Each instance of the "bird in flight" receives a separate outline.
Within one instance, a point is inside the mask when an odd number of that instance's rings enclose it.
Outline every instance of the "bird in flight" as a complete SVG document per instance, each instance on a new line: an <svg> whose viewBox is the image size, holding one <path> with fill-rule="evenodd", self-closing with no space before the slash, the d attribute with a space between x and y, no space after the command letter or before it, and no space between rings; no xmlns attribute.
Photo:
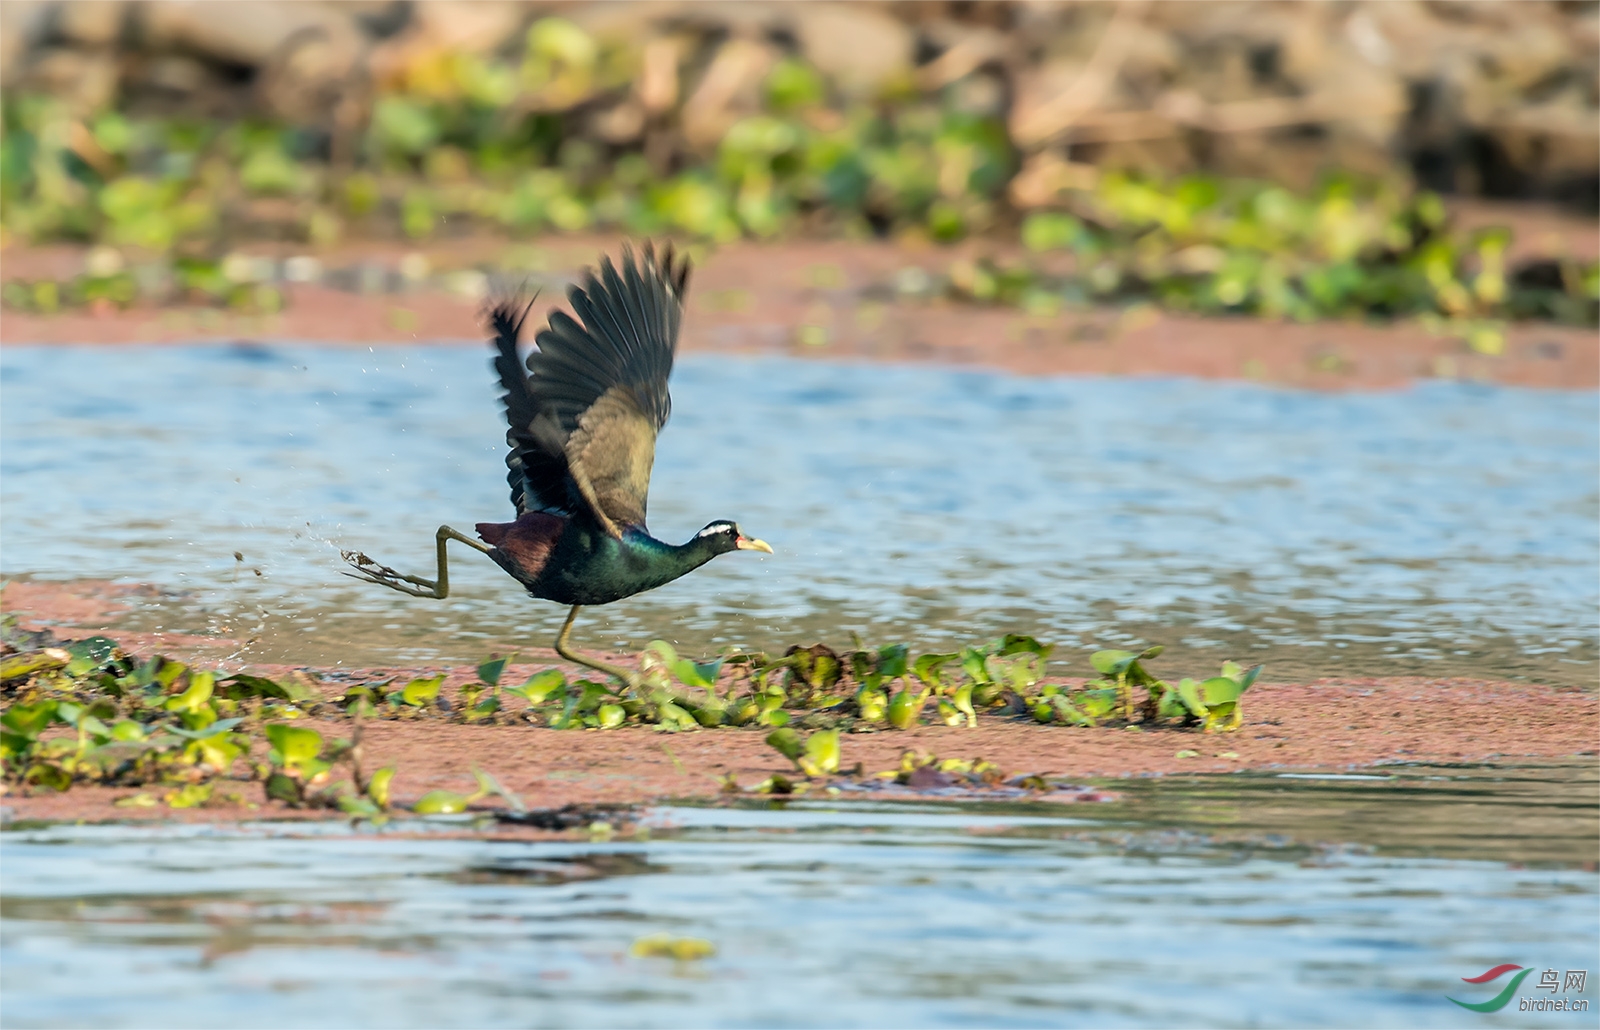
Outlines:
<svg viewBox="0 0 1600 1030"><path fill-rule="evenodd" d="M626 246L619 270L607 256L567 293L571 312L554 311L525 362L517 351L521 328L533 303L497 302L489 315L509 429L507 463L514 522L476 524L477 540L444 525L436 533L437 577L432 580L399 573L358 552L342 552L355 577L417 597L444 599L449 595L446 542L456 540L488 555L534 597L572 606L554 645L561 657L635 685L637 677L630 671L573 653L568 641L579 607L610 603L673 581L723 553L736 550L773 551L766 542L745 536L733 520L712 521L681 546L655 539L646 528L646 506L656 438L670 415L669 377L672 370L690 268L688 257L677 258L669 242L659 253L647 242L638 257Z"/></svg>

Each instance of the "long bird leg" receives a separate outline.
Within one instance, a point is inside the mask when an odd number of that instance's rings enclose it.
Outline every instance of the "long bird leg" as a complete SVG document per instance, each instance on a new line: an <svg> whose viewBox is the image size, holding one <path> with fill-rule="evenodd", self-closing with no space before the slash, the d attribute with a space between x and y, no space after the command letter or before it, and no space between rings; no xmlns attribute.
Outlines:
<svg viewBox="0 0 1600 1030"><path fill-rule="evenodd" d="M572 626L580 607L574 604L554 644L556 652L565 659L576 664L601 672L617 679L630 688L636 688L639 684L639 678L637 674L626 669L584 657L571 650L568 645Z"/></svg>
<svg viewBox="0 0 1600 1030"><path fill-rule="evenodd" d="M376 562L361 552L341 551L342 556L357 571L343 573L352 577L379 584L412 596L437 599L448 598L449 587L446 543L451 539L464 543L485 554L491 551L491 547L477 540L470 538L448 526L441 526L436 533L437 553L437 580L430 580L403 574Z"/></svg>

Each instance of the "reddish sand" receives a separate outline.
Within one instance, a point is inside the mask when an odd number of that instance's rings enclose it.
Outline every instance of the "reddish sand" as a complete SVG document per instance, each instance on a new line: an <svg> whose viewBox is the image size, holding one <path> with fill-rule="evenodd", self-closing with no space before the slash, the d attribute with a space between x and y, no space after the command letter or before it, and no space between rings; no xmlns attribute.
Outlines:
<svg viewBox="0 0 1600 1030"><path fill-rule="evenodd" d="M897 272L913 266L937 273L980 246L911 249L888 243L804 241L779 244L739 243L719 248L697 269L682 341L685 351L791 353L831 359L908 360L993 367L1026 374L1167 375L1246 379L1323 389L1393 387L1421 378L1468 379L1539 387L1600 388L1600 339L1594 329L1534 323L1511 326L1503 355L1474 353L1460 338L1432 334L1415 324L1375 325L1347 321L1304 324L1166 315L1153 308L1068 310L1049 316L935 300L897 300L892 288ZM40 315L0 312L0 341L9 344L282 341L371 346L433 341L481 345L480 302L437 291L362 296L324 286L290 285L288 309L275 316L246 316L210 309L134 309ZM476 238L428 244L424 250L435 270L509 264L542 269L535 281L562 280L617 243L613 238L546 238L531 246ZM81 248L7 248L7 274L29 278L76 275L85 259ZM366 261L394 270L406 251L393 243L348 245L321 257L330 268ZM546 289L538 312L562 300L560 289ZM1560 244L1586 254L1591 241L1584 238ZM261 245L250 252L289 254L283 246Z"/></svg>
<svg viewBox="0 0 1600 1030"><path fill-rule="evenodd" d="M1140 731L1045 726L989 713L975 729L932 726L847 734L841 749L845 767L860 762L868 773L895 768L908 748L950 758L985 758L1012 775L1039 773L1072 779L1249 769L1347 769L1390 763L1521 763L1596 754L1600 701L1593 692L1504 682L1391 678L1328 679L1306 684L1259 683L1246 698L1244 727L1234 733L1205 734L1169 726ZM431 712L400 721L368 721L364 731L365 768L397 765L394 794L404 800L434 789L471 790L473 766L487 770L531 807L548 808L573 803L640 803L665 798L712 795L728 772L747 790L774 773L794 774L788 762L763 743L763 730L725 729L666 734L642 726L609 731L557 731L524 722L519 699L508 696L500 725L463 725ZM45 790L13 793L4 801L14 819L245 819L284 815L338 817L337 812L295 813L278 803L265 803L259 784L224 782L218 793L239 792L246 802L196 810L115 807L114 800L145 792L159 798L165 789L77 787L62 795ZM95 610L95 586L12 583L4 590L4 607L29 627L48 622L66 637L66 623L95 624L107 609ZM448 672L443 695L456 703L461 685L475 680L474 669L465 668L341 670L337 680L318 684L325 696L338 696L340 684ZM180 640L120 637L137 654L165 653L178 658L207 658L216 641L194 652ZM327 738L348 737L353 727L348 718L308 718ZM508 668L503 681L515 684L544 665ZM280 678L296 673L287 667L267 666L251 670Z"/></svg>

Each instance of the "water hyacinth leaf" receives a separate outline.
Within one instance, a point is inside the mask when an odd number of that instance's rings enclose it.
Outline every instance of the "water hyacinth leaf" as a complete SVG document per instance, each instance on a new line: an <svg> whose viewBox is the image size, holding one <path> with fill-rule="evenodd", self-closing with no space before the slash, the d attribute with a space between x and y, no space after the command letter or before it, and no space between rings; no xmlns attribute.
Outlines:
<svg viewBox="0 0 1600 1030"><path fill-rule="evenodd" d="M961 668L974 683L987 683L991 681L991 675L986 661L987 657L983 652L976 648L968 647L961 652Z"/></svg>
<svg viewBox="0 0 1600 1030"><path fill-rule="evenodd" d="M506 689L524 698L532 705L540 704L564 690L566 683L564 674L559 669L549 669L532 676L519 687Z"/></svg>
<svg viewBox="0 0 1600 1030"><path fill-rule="evenodd" d="M706 958L715 954L717 948L710 942L700 938L684 937L680 938L662 933L639 938L632 945L629 952L636 957L652 957L667 958L679 961L689 961Z"/></svg>
<svg viewBox="0 0 1600 1030"><path fill-rule="evenodd" d="M799 733L793 729L786 726L782 726L770 733L764 740L767 744L792 761L798 762L804 746L804 742Z"/></svg>
<svg viewBox="0 0 1600 1030"><path fill-rule="evenodd" d="M939 676L940 671L945 665L959 657L958 653L945 653L941 654L927 654L918 657L912 664L912 671L916 678L928 685L934 687L942 685Z"/></svg>
<svg viewBox="0 0 1600 1030"><path fill-rule="evenodd" d="M369 818L380 816L383 811L383 807L367 797L348 794L339 796L337 803L340 809L347 814L360 818Z"/></svg>
<svg viewBox="0 0 1600 1030"><path fill-rule="evenodd" d="M969 728L975 728L977 724L976 713L973 704L973 698L974 684L969 683L963 685L957 689L952 697L952 702L954 706L965 718Z"/></svg>
<svg viewBox="0 0 1600 1030"><path fill-rule="evenodd" d="M840 763L840 734L838 729L815 732L805 740L804 754L797 762L808 775L815 776L837 773Z"/></svg>
<svg viewBox="0 0 1600 1030"><path fill-rule="evenodd" d="M55 764L42 762L29 767L23 778L25 783L41 786L60 792L68 791L72 784L72 774Z"/></svg>
<svg viewBox="0 0 1600 1030"><path fill-rule="evenodd" d="M57 718L58 701L41 701L30 705L24 704L13 704L0 718L0 723L17 735L30 738L35 736Z"/></svg>
<svg viewBox="0 0 1600 1030"><path fill-rule="evenodd" d="M217 734L193 741L184 750L185 757L192 762L208 766L218 773L225 774L231 769L233 764L245 751L230 734Z"/></svg>
<svg viewBox="0 0 1600 1030"><path fill-rule="evenodd" d="M75 678L85 677L100 667L101 663L87 657L77 657L68 662L64 670L68 676Z"/></svg>
<svg viewBox="0 0 1600 1030"><path fill-rule="evenodd" d="M942 698L937 701L937 708L940 718L946 726L954 727L962 724L964 717L960 711L947 700Z"/></svg>
<svg viewBox="0 0 1600 1030"><path fill-rule="evenodd" d="M1101 675L1116 676L1124 675L1129 667L1139 659L1139 655L1128 651L1111 649L1094 652L1090 657L1091 664Z"/></svg>
<svg viewBox="0 0 1600 1030"><path fill-rule="evenodd" d="M850 671L857 683L867 687L875 687L879 685L884 677L876 671L876 662L870 654L864 651L858 650L849 654Z"/></svg>
<svg viewBox="0 0 1600 1030"><path fill-rule="evenodd" d="M165 689L170 689L178 679L182 675L189 669L185 664L164 659L157 659L160 663L154 674L154 682L158 683Z"/></svg>
<svg viewBox="0 0 1600 1030"><path fill-rule="evenodd" d="M393 766L386 766L376 771L370 778L367 785L367 796L380 808L387 810L390 803L390 787L397 768Z"/></svg>
<svg viewBox="0 0 1600 1030"><path fill-rule="evenodd" d="M292 701L303 701L311 699L314 693L302 685L291 681L282 683L268 678L245 674L235 674L222 681L222 688L226 696L237 697L277 698Z"/></svg>
<svg viewBox="0 0 1600 1030"><path fill-rule="evenodd" d="M569 690L563 710L559 716L551 720L550 727L557 729L566 729L583 724L584 717L595 712L611 693L605 686L588 680L578 680L571 685L576 691Z"/></svg>
<svg viewBox="0 0 1600 1030"><path fill-rule="evenodd" d="M681 663L690 666L689 672L693 677L692 681L689 675L679 674L680 681L690 685L709 689L715 686L719 674L725 660L720 658L705 663L693 662Z"/></svg>
<svg viewBox="0 0 1600 1030"><path fill-rule="evenodd" d="M918 694L914 694L908 689L903 689L895 694L889 703L888 716L891 725L898 729L908 729L920 717L922 709L932 692L933 687L928 687Z"/></svg>
<svg viewBox="0 0 1600 1030"><path fill-rule="evenodd" d="M188 688L178 695L169 699L165 706L168 711L196 713L209 702L215 688L215 675L210 672L195 672L191 674Z"/></svg>
<svg viewBox="0 0 1600 1030"><path fill-rule="evenodd" d="M112 739L121 742L134 743L146 740L149 734L143 725L133 720L123 719L114 724L109 731Z"/></svg>
<svg viewBox="0 0 1600 1030"><path fill-rule="evenodd" d="M699 724L694 715L674 702L664 702L657 707L660 717L660 728L669 730L693 730L698 728Z"/></svg>
<svg viewBox="0 0 1600 1030"><path fill-rule="evenodd" d="M473 802L492 794L501 798L513 811L522 812L526 811L526 807L520 798L502 785L492 774L475 767L472 772L479 788L467 800Z"/></svg>
<svg viewBox="0 0 1600 1030"><path fill-rule="evenodd" d="M69 654L76 658L89 658L101 664L109 662L117 655L118 647L115 641L102 635L97 635L64 645Z"/></svg>
<svg viewBox="0 0 1600 1030"><path fill-rule="evenodd" d="M1158 716L1162 718L1173 718L1186 717L1193 714L1187 703L1183 700L1179 688L1169 686L1163 692L1158 707Z"/></svg>
<svg viewBox="0 0 1600 1030"><path fill-rule="evenodd" d="M1058 720L1068 724L1089 727L1093 727L1097 724L1095 718L1075 705L1065 695L1056 694L1049 699L1051 710Z"/></svg>
<svg viewBox="0 0 1600 1030"><path fill-rule="evenodd" d="M1183 677L1176 686L1176 693L1188 712L1198 718L1203 718L1206 714L1206 707L1199 691L1199 682L1189 677Z"/></svg>
<svg viewBox="0 0 1600 1030"><path fill-rule="evenodd" d="M165 795L164 800L169 808L180 809L197 807L203 805L211 799L214 788L214 783L198 783L187 785Z"/></svg>
<svg viewBox="0 0 1600 1030"><path fill-rule="evenodd" d="M1264 664L1258 664L1242 671L1237 663L1231 662L1225 662L1221 675L1238 682L1241 693L1250 688L1259 677L1264 667Z"/></svg>
<svg viewBox="0 0 1600 1030"><path fill-rule="evenodd" d="M442 674L434 677L414 679L401 690L401 699L405 704L416 707L422 707L436 698L445 678Z"/></svg>
<svg viewBox="0 0 1600 1030"><path fill-rule="evenodd" d="M69 675L81 677L100 669L112 663L118 654L118 649L115 642L104 636L97 635L63 646L71 658L66 668Z"/></svg>
<svg viewBox="0 0 1600 1030"><path fill-rule="evenodd" d="M878 651L876 673L888 681L906 674L908 670L909 646L903 643L882 646Z"/></svg>
<svg viewBox="0 0 1600 1030"><path fill-rule="evenodd" d="M867 722L877 722L883 720L887 714L888 696L883 690L864 688L858 691L856 699L859 717Z"/></svg>
<svg viewBox="0 0 1600 1030"><path fill-rule="evenodd" d="M301 797L301 786L296 780L280 772L274 772L268 776L264 786L266 795L269 800L276 800L291 804L299 804Z"/></svg>
<svg viewBox="0 0 1600 1030"><path fill-rule="evenodd" d="M989 645L987 649L992 653L1001 656L1008 656L1021 653L1037 655L1041 660L1047 660L1054 649L1054 645L1045 645L1032 636L1020 634L1008 634Z"/></svg>
<svg viewBox="0 0 1600 1030"><path fill-rule="evenodd" d="M606 729L611 729L621 726L625 722L627 713L621 705L615 704L601 705L597 713L601 728Z"/></svg>
<svg viewBox="0 0 1600 1030"><path fill-rule="evenodd" d="M65 652L57 648L46 648L42 650L0 657L0 681L25 680L31 676L67 665L71 659Z"/></svg>
<svg viewBox="0 0 1600 1030"><path fill-rule="evenodd" d="M478 666L477 673L480 681L492 687L498 686L500 678L510 659L509 657L497 657L486 661Z"/></svg>
<svg viewBox="0 0 1600 1030"><path fill-rule="evenodd" d="M458 793L444 790L435 790L425 794L413 804L411 810L417 815L439 815L458 814L464 812L470 803L467 797Z"/></svg>
<svg viewBox="0 0 1600 1030"><path fill-rule="evenodd" d="M312 729L281 724L269 724L265 730L274 757L278 763L291 772L304 771L314 763L321 751L323 743L321 734Z"/></svg>
<svg viewBox="0 0 1600 1030"><path fill-rule="evenodd" d="M1115 711L1117 704L1117 690L1113 687L1086 688L1071 697L1072 703L1087 716L1091 719L1096 720L1109 717Z"/></svg>
<svg viewBox="0 0 1600 1030"><path fill-rule="evenodd" d="M1001 680L1013 690L1022 695L1027 695L1042 677L1042 660L1037 654L1029 652L1019 652L1012 655L991 657L986 660L987 666L997 679Z"/></svg>
<svg viewBox="0 0 1600 1030"><path fill-rule="evenodd" d="M223 720L219 720L199 729L191 729L176 727L168 727L166 731L192 741L204 739L226 732L243 723L245 719L237 717Z"/></svg>
<svg viewBox="0 0 1600 1030"><path fill-rule="evenodd" d="M687 702L683 702L683 706L689 709L699 725L709 728L714 728L722 725L730 721L729 706L719 699L711 698L702 703L692 705Z"/></svg>
<svg viewBox="0 0 1600 1030"><path fill-rule="evenodd" d="M1236 703L1246 688L1241 683L1226 676L1216 676L1208 679L1200 683L1198 692L1206 708L1212 708L1219 705Z"/></svg>

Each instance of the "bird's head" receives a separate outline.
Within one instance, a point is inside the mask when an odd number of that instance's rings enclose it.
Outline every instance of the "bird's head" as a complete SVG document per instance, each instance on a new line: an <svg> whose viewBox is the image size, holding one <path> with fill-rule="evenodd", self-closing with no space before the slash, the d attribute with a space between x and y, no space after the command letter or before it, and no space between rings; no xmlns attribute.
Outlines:
<svg viewBox="0 0 1600 1030"><path fill-rule="evenodd" d="M735 522L725 520L719 520L711 523L696 534L696 539L705 542L713 547L718 554L736 550L749 550L773 553L772 547L762 540L746 537Z"/></svg>

